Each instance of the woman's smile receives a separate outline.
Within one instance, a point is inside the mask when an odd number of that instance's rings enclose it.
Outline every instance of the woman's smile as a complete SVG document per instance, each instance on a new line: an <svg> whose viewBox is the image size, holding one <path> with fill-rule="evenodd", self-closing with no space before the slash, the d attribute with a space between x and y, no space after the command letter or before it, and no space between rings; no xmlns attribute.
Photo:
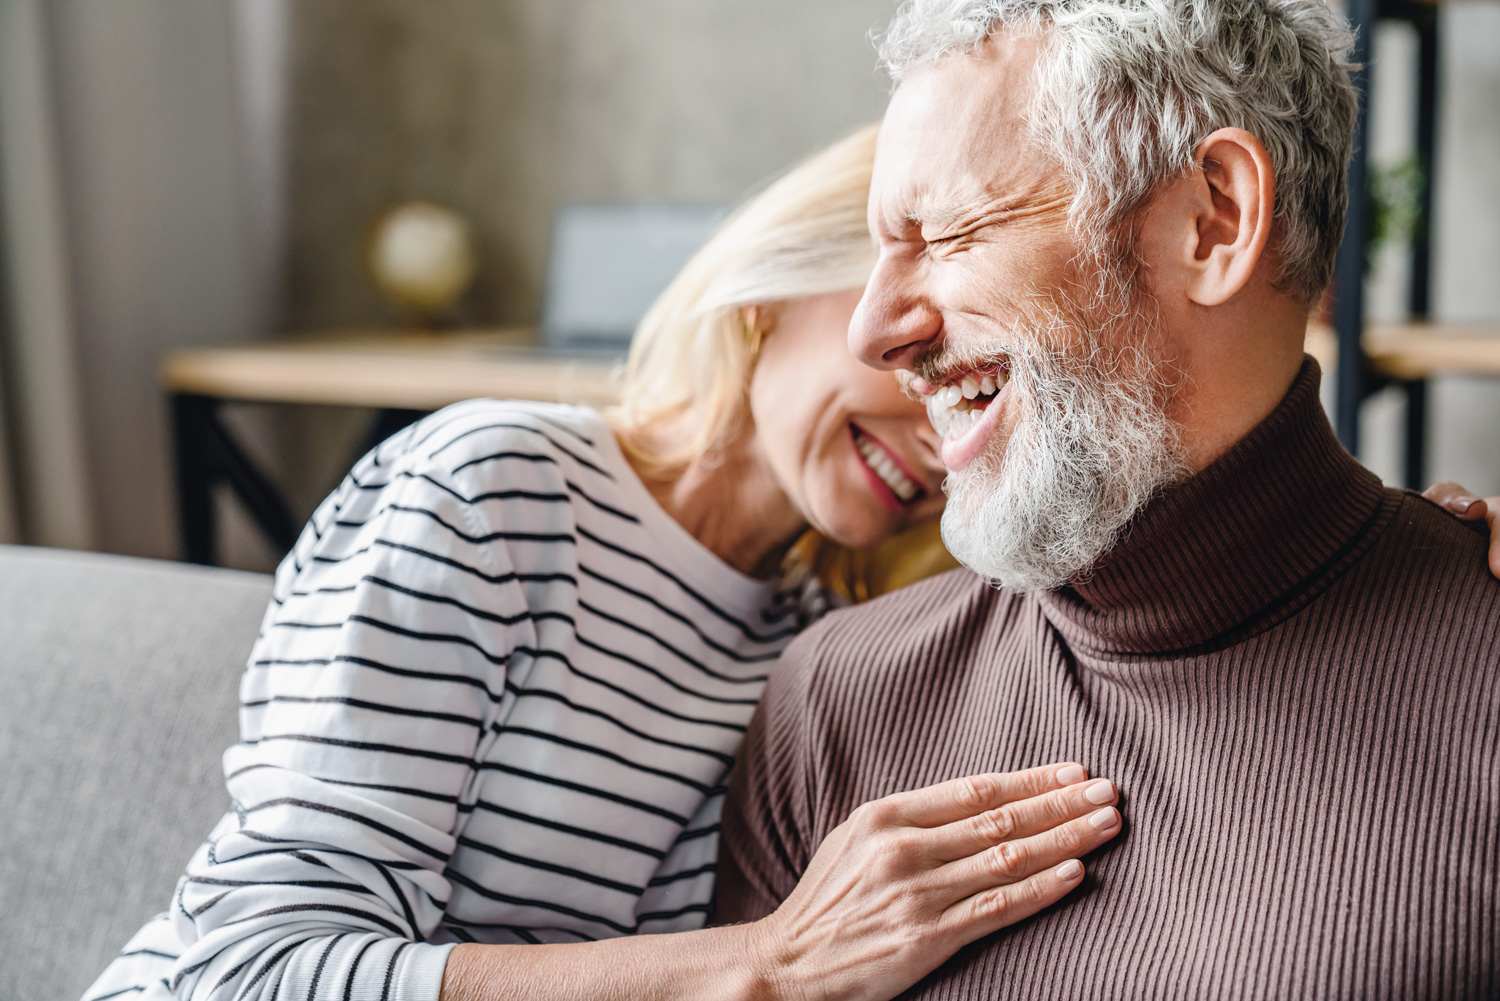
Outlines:
<svg viewBox="0 0 1500 1001"><path fill-rule="evenodd" d="M926 495L915 474L894 450L854 422L849 422L848 427L855 451L876 495L893 513L902 514L908 506Z"/></svg>

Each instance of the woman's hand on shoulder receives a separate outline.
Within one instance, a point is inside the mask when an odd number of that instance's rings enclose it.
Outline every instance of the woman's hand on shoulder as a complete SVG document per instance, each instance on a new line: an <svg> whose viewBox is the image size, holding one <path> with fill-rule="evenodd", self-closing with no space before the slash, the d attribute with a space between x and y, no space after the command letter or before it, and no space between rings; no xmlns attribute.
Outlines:
<svg viewBox="0 0 1500 1001"><path fill-rule="evenodd" d="M1500 577L1500 497L1482 499L1460 485L1452 482L1439 482L1423 490L1423 496L1444 508L1463 520L1476 521L1483 520L1488 524L1490 539L1488 554L1488 567L1496 577Z"/></svg>
<svg viewBox="0 0 1500 1001"><path fill-rule="evenodd" d="M1064 763L1018 772L968 777L866 803L825 838L794 891L773 914L757 923L754 942L772 996L800 1001L804 997L844 1001L887 1001L918 981L967 944L1025 918L1056 902L1081 883L1084 869L1078 858L1103 845L1122 829L1115 786L1105 779L1089 780L1082 766Z"/></svg>

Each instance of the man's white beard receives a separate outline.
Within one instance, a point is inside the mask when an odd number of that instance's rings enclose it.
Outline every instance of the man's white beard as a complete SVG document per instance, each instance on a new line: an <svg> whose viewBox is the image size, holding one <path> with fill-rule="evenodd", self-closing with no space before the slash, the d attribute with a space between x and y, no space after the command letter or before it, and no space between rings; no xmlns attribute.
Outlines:
<svg viewBox="0 0 1500 1001"><path fill-rule="evenodd" d="M1033 335L1009 354L1012 405L1020 408L1014 431L998 455L989 451L947 478L948 502L941 523L943 541L957 560L1001 586L1023 591L1058 588L1078 578L1111 548L1133 516L1160 491L1186 475L1175 426L1164 413L1166 380L1161 366L1139 348L1113 354L1102 348L1070 358L1038 346L1048 340ZM1106 340L1097 333L1088 339L1097 346Z"/></svg>

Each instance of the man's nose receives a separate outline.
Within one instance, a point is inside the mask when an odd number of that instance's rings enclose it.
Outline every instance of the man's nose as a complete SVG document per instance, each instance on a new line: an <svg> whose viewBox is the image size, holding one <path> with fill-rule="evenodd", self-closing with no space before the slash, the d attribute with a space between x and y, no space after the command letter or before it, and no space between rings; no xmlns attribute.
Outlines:
<svg viewBox="0 0 1500 1001"><path fill-rule="evenodd" d="M849 332L849 348L858 359L871 367L890 370L914 368L918 359L942 333L942 317L915 285L910 266L883 254L853 317Z"/></svg>

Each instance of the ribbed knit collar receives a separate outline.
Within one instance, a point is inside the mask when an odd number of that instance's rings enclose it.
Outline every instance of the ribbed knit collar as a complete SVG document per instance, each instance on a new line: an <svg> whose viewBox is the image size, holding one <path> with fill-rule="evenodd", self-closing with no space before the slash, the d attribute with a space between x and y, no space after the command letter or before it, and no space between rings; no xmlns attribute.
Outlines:
<svg viewBox="0 0 1500 1001"><path fill-rule="evenodd" d="M1358 464L1337 441L1319 400L1320 369L1307 357L1287 396L1265 420L1214 463L1151 503L1134 521L1120 543L1076 585L1039 596L1045 613L1071 645L1101 653L1160 654L1228 642L1268 614L1300 608L1303 596L1359 555L1382 510L1383 488L1378 478Z"/></svg>

